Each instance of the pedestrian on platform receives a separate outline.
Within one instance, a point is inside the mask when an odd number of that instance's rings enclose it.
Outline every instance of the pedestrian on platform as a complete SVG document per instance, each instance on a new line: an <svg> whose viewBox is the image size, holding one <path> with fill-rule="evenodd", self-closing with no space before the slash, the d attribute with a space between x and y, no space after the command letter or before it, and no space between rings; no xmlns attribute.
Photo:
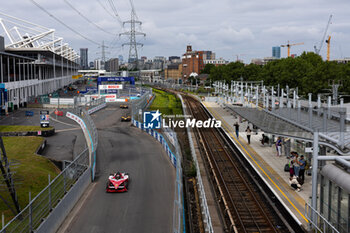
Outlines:
<svg viewBox="0 0 350 233"><path fill-rule="evenodd" d="M298 181L296 176L292 176L294 177L290 177L289 182L292 188L297 191L299 192L301 190L301 186L302 186Z"/></svg>
<svg viewBox="0 0 350 233"><path fill-rule="evenodd" d="M251 132L252 132L249 126L247 126L246 133L247 138L248 142L248 144L250 144Z"/></svg>
<svg viewBox="0 0 350 233"><path fill-rule="evenodd" d="M279 136L276 142L276 145L277 157L280 157L282 153L282 141L280 137Z"/></svg>
<svg viewBox="0 0 350 233"><path fill-rule="evenodd" d="M294 163L292 159L289 163L289 169L290 177L291 179L294 175L294 168L293 165L294 167L293 163Z"/></svg>
<svg viewBox="0 0 350 233"><path fill-rule="evenodd" d="M235 130L237 138L239 138L239 125L237 121L234 125L235 126Z"/></svg>
<svg viewBox="0 0 350 233"><path fill-rule="evenodd" d="M296 177L299 177L300 166L298 157L298 153L296 151L295 154L293 161L294 169L294 173Z"/></svg>
<svg viewBox="0 0 350 233"><path fill-rule="evenodd" d="M304 182L305 178L305 171L306 161L304 160L304 156L302 155L301 154L299 162L300 168L299 175L300 179Z"/></svg>

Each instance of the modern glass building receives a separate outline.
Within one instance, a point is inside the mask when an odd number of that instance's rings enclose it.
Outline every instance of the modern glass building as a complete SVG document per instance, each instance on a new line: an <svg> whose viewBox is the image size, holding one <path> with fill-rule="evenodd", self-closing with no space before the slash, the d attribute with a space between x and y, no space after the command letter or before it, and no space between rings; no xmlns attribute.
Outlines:
<svg viewBox="0 0 350 233"><path fill-rule="evenodd" d="M274 57L278 59L281 57L281 48L278 46L274 46L276 47L272 47L272 57Z"/></svg>
<svg viewBox="0 0 350 233"><path fill-rule="evenodd" d="M81 69L85 70L89 69L88 56L88 48L80 48L80 61Z"/></svg>

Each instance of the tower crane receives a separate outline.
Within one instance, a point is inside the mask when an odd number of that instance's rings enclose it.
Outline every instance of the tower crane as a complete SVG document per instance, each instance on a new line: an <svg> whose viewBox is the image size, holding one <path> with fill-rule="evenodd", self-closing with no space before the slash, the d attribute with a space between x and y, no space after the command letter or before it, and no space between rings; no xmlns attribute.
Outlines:
<svg viewBox="0 0 350 233"><path fill-rule="evenodd" d="M321 50L326 37L327 32L330 24L331 24L332 17L332 13L329 17L328 24L327 22L326 28L323 35L322 39L320 43L319 47L318 49L315 44L315 47L314 45L315 53L319 55Z"/></svg>
<svg viewBox="0 0 350 233"><path fill-rule="evenodd" d="M331 36L328 36L328 38L325 42L327 43L327 61L331 60L330 59L330 44Z"/></svg>
<svg viewBox="0 0 350 233"><path fill-rule="evenodd" d="M288 49L288 57L290 57L290 47L292 46L305 44L303 42L301 43L290 44L288 40L288 43L285 45L281 45L281 47L287 47Z"/></svg>

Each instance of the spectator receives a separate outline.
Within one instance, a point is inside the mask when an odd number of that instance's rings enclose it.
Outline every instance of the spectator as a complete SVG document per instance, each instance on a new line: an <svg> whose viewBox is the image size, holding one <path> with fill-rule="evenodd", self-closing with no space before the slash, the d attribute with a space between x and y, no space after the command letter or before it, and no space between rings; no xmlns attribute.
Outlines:
<svg viewBox="0 0 350 233"><path fill-rule="evenodd" d="M299 176L302 181L303 182L304 182L305 176L305 172L306 160L305 162L304 157L302 154L300 157L299 163L300 167Z"/></svg>
<svg viewBox="0 0 350 233"><path fill-rule="evenodd" d="M246 130L247 140L248 140L248 144L250 144L250 142L251 132L252 132L249 126L248 126Z"/></svg>
<svg viewBox="0 0 350 233"><path fill-rule="evenodd" d="M293 159L294 171L295 176L298 177L299 177L300 166L298 158L298 153L296 152L294 153L295 155Z"/></svg>
<svg viewBox="0 0 350 233"><path fill-rule="evenodd" d="M302 186L298 181L296 176L292 176L294 177L290 177L289 182L292 188L297 191L299 192L301 190L301 186Z"/></svg>
<svg viewBox="0 0 350 233"><path fill-rule="evenodd" d="M234 124L237 138L239 138L239 125L237 121L235 124Z"/></svg>
<svg viewBox="0 0 350 233"><path fill-rule="evenodd" d="M276 145L277 157L280 157L282 153L282 141L280 137L279 136L276 142Z"/></svg>

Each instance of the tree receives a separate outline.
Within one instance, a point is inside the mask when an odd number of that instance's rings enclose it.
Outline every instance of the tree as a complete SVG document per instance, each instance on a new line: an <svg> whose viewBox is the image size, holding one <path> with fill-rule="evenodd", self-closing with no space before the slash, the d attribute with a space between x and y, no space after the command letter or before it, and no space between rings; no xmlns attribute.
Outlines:
<svg viewBox="0 0 350 233"><path fill-rule="evenodd" d="M202 69L200 73L209 74L210 74L211 69L216 67L215 66L214 64L206 64L204 68Z"/></svg>

